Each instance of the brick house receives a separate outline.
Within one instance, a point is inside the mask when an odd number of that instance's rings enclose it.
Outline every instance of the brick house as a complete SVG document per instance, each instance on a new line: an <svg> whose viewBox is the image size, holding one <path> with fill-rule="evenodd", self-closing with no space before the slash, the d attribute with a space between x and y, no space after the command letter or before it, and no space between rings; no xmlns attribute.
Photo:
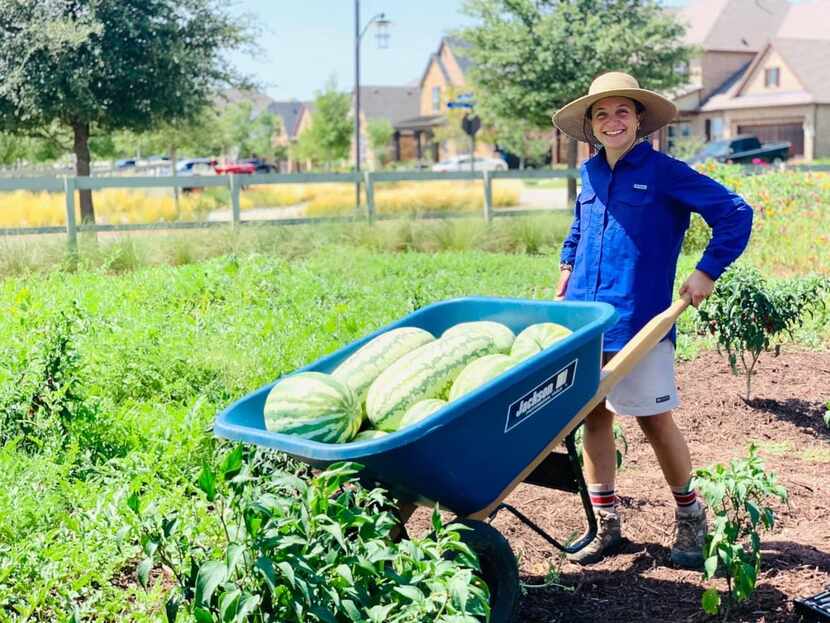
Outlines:
<svg viewBox="0 0 830 623"><path fill-rule="evenodd" d="M685 40L703 50L687 67L677 69L688 73L689 84L672 95L680 111L676 120L660 133L661 147L671 149L675 141L688 137L707 141L743 133L755 134L764 142L786 140L792 142L792 156L806 160L830 156L830 29L826 26L830 13L830 0L821 0L791 5L784 0L692 0L689 5L679 11L677 17L689 25Z"/></svg>
<svg viewBox="0 0 830 623"><path fill-rule="evenodd" d="M378 168L377 155L371 148L368 129L371 121L383 119L388 120L393 127L394 133L387 150L388 157L396 161L417 159L417 148L414 135L401 135L394 127L400 122L418 115L420 108L420 90L418 86L362 86L360 90L361 112L360 118L361 138L361 163L371 169ZM355 161L355 146L352 140L351 161ZM354 110L354 102L351 109Z"/></svg>
<svg viewBox="0 0 830 623"><path fill-rule="evenodd" d="M468 92L469 88L465 76L472 62L463 55L463 49L469 46L462 40L456 37L447 36L442 38L436 52L431 55L419 83L420 100L417 115L395 122L396 141L411 140L415 148L415 160L427 159L435 162L460 153L468 153L470 144L457 126L463 113L450 110L446 105L452 99ZM488 157L494 153L494 146L477 140L475 153Z"/></svg>

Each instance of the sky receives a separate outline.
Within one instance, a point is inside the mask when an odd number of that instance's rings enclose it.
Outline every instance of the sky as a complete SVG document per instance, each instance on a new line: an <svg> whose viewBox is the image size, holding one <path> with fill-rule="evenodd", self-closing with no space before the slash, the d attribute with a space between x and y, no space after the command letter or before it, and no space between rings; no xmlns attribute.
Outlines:
<svg viewBox="0 0 830 623"><path fill-rule="evenodd" d="M255 57L236 53L231 56L232 62L243 72L254 77L262 86L262 90L276 100L311 100L333 75L340 90L350 90L354 83L354 0L236 0L231 12L250 16L261 31L257 39L260 50ZM471 18L461 13L463 0L360 0L361 25L368 23L373 16L383 12L392 23L388 30L390 36L388 49L378 49L373 26L366 32L361 45L361 85L406 85L419 82L431 54L437 50L441 37L448 32L472 23ZM685 4L685 0L663 0L667 4Z"/></svg>
<svg viewBox="0 0 830 623"><path fill-rule="evenodd" d="M350 90L354 83L354 0L237 0L233 8L234 13L251 15L262 32L257 38L261 50L254 58L238 53L231 57L236 67L263 84L263 91L276 100L311 100L331 76L336 77L339 89ZM374 16L383 12L392 23L388 30L390 36L388 49L378 49L374 26L367 31L361 42L361 85L404 85L419 81L431 53L436 51L443 33L470 23L470 19L460 14L462 0L360 0L361 21L364 25Z"/></svg>

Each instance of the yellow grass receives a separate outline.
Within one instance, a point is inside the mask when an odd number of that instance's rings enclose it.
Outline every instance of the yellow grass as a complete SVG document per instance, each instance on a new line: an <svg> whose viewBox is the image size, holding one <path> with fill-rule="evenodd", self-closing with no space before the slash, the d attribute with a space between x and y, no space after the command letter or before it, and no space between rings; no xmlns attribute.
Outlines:
<svg viewBox="0 0 830 623"><path fill-rule="evenodd" d="M96 221L103 224L123 224L202 220L209 211L229 207L229 195L226 189L211 188L204 191L180 195L178 213L171 191L152 191L117 189L108 189L93 192ZM483 206L483 188L480 182L439 182L382 183L375 187L375 205L377 213L403 215L442 212L480 211ZM306 214L311 217L349 214L354 210L355 193L353 184L288 184L247 188L240 194L240 207L242 211L256 208L306 204ZM37 193L25 191L0 193L0 227L36 227L65 225L65 201L63 193ZM520 181L504 180L493 186L494 207L517 205L522 185ZM80 206L76 196L76 212Z"/></svg>

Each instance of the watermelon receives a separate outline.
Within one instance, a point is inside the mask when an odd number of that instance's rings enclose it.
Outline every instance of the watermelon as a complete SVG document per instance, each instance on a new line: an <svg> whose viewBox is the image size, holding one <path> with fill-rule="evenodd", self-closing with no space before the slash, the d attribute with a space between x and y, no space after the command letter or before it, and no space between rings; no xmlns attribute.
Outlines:
<svg viewBox="0 0 830 623"><path fill-rule="evenodd" d="M408 408L417 402L429 398L436 398L446 391L463 368L472 361L482 356L496 352L496 344L492 338L480 332L474 332L445 337L426 344L403 356L381 373L370 386L366 400L366 413L374 428L390 431L395 431Z"/></svg>
<svg viewBox="0 0 830 623"><path fill-rule="evenodd" d="M570 329L561 325L550 322L544 322L530 325L521 332L516 338L511 348L510 355L517 361L521 361L530 357L559 341L572 333Z"/></svg>
<svg viewBox="0 0 830 623"><path fill-rule="evenodd" d="M480 358L467 365L456 378L449 392L449 401L454 400L472 391L515 365L518 361L507 355L501 354L492 354Z"/></svg>
<svg viewBox="0 0 830 623"><path fill-rule="evenodd" d="M482 332L492 337L496 343L497 350L501 353L508 353L514 341L515 336L511 329L502 323L491 321L472 321L455 324L443 333L442 338L460 334L465 332L476 331Z"/></svg>
<svg viewBox="0 0 830 623"><path fill-rule="evenodd" d="M417 402L407 409L398 426L398 430L400 430L430 416L443 406L447 404L447 401L433 398L434 399L427 399Z"/></svg>
<svg viewBox="0 0 830 623"><path fill-rule="evenodd" d="M360 441L366 441L376 439L384 436L388 434L387 432L372 429L368 429L360 432L351 440L355 442Z"/></svg>
<svg viewBox="0 0 830 623"><path fill-rule="evenodd" d="M334 378L348 385L357 397L358 401L362 403L365 399L369 386L380 373L402 356L420 346L434 340L434 336L429 332L416 327L401 327L386 332L377 336L365 344L340 364L332 374Z"/></svg>
<svg viewBox="0 0 830 623"><path fill-rule="evenodd" d="M303 372L282 379L272 388L267 397L263 414L267 430L279 433L295 435L311 440L329 443L343 443L350 440L361 427L363 417L361 407L354 393L348 386L329 375L317 372Z"/></svg>

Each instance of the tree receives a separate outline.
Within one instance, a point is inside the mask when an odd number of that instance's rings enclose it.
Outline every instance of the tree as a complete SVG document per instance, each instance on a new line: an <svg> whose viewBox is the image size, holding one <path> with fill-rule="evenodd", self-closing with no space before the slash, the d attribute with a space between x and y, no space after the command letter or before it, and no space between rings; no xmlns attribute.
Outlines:
<svg viewBox="0 0 830 623"><path fill-rule="evenodd" d="M348 94L339 92L335 82L332 78L327 83L324 90L315 94L311 126L299 136L295 154L300 159L307 159L317 163L322 163L329 167L334 163L348 158L352 138L353 122L350 116L351 100Z"/></svg>
<svg viewBox="0 0 830 623"><path fill-rule="evenodd" d="M240 47L249 41L249 29L239 20L228 15L219 0L7 0L0 4L0 124L1 130L39 135L56 123L71 132L77 175L86 177L90 171L90 139L93 131L109 132L125 129L141 132L166 121L190 118L208 104L219 88L237 81L225 61L223 51ZM83 222L95 222L90 191L81 192L81 217Z"/></svg>
<svg viewBox="0 0 830 623"><path fill-rule="evenodd" d="M394 129L390 121L384 118L368 120L367 129L369 144L375 155L377 161L383 166L388 161L388 154L389 144L394 134Z"/></svg>
<svg viewBox="0 0 830 623"><path fill-rule="evenodd" d="M550 131L542 131L526 120L496 118L491 122L496 143L501 148L506 150L519 158L519 168L523 170L529 161L534 162L544 161L545 157L551 148Z"/></svg>
<svg viewBox="0 0 830 623"><path fill-rule="evenodd" d="M222 153L227 154L233 153L235 157L249 158L255 156L272 158L274 151L273 139L280 129L280 120L276 115L265 111L254 117L252 102L244 100L227 106L219 115L219 130L222 136Z"/></svg>
<svg viewBox="0 0 830 623"><path fill-rule="evenodd" d="M694 50L680 41L685 29L655 0L467 0L463 10L478 23L459 33L470 46L463 51L474 64L469 74L477 95L477 104L483 114L506 119L524 120L541 129L550 129L552 114L568 102L587 93L590 83L597 75L610 70L627 71L638 79L642 87L657 90L670 88L683 82L685 78L674 70L678 63L687 61ZM568 161L569 167L576 167L576 143L570 140ZM569 180L569 193L575 197L575 180Z"/></svg>

